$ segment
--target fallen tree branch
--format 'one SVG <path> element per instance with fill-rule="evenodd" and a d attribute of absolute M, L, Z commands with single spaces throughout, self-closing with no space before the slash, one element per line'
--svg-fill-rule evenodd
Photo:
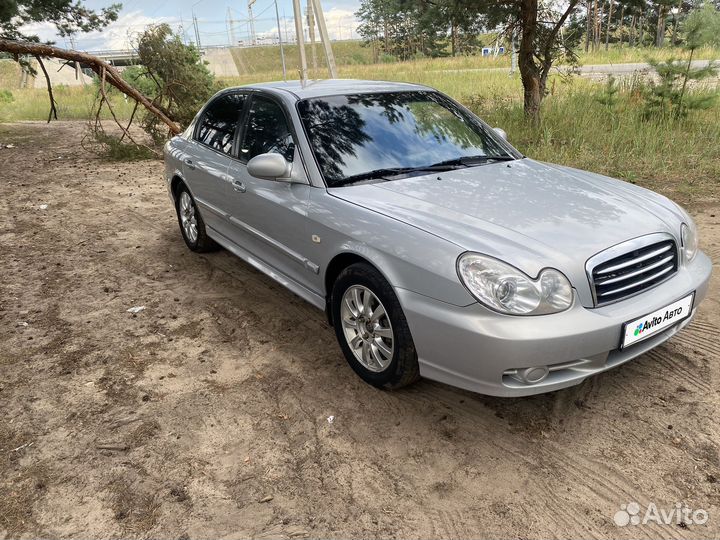
<path fill-rule="evenodd" d="M 139 101 L 135 101 L 135 105 L 134 106 L 127 125 L 125 129 L 123 134 L 120 139 L 120 142 L 122 142 L 125 136 L 125 131 L 126 133 L 129 129 L 133 121 L 139 105 Z"/>
<path fill-rule="evenodd" d="M 137 146 L 138 145 L 129 133 L 128 129 L 121 125 L 113 109 L 110 101 L 107 96 L 105 88 L 106 75 L 106 71 L 104 68 L 102 71 L 100 90 L 102 98 L 107 104 L 107 106 L 116 124 L 120 127 L 123 132 L 123 136 L 127 135 L 128 139 Z"/>
<path fill-rule="evenodd" d="M 19 41 L 4 39 L 0 39 L 0 52 L 6 52 L 15 56 L 30 55 L 38 59 L 48 57 L 77 62 L 87 65 L 101 77 L 103 70 L 106 70 L 107 81 L 123 93 L 139 102 L 150 112 L 159 118 L 163 123 L 167 125 L 171 134 L 176 135 L 181 132 L 180 127 L 161 110 L 157 107 L 144 95 L 124 80 L 116 69 L 108 63 L 93 55 L 73 50 L 64 49 L 44 44 Z M 42 63 L 40 63 L 41 67 L 45 72 L 47 81 L 50 87 L 49 77 Z M 55 104 L 50 104 L 53 109 Z"/>
<path fill-rule="evenodd" d="M 39 55 L 35 55 L 35 57 L 38 62 L 40 67 L 44 74 L 46 81 L 50 102 L 50 110 L 47 122 L 49 123 L 53 117 L 57 121 L 57 109 L 55 100 L 49 75 L 42 59 Z"/>
<path fill-rule="evenodd" d="M 155 150 L 144 144 L 138 143 L 131 135 L 129 131 L 130 125 L 132 122 L 132 116 L 127 128 L 122 125 L 115 113 L 111 103 L 107 95 L 105 88 L 106 75 L 107 71 L 103 67 L 102 72 L 100 88 L 101 98 L 100 105 L 98 108 L 98 114 L 96 118 L 96 127 L 103 101 L 105 102 L 110 113 L 118 127 L 122 130 L 123 134 L 120 140 L 121 142 L 126 135 L 131 143 L 138 147 L 141 146 L 147 149 L 157 157 L 161 157 L 161 155 Z M 133 117 L 137 106 L 137 100 L 136 102 L 136 106 L 133 112 Z"/>

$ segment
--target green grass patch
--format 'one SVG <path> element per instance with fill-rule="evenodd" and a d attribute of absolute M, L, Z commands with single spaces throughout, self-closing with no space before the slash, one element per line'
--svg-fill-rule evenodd
<path fill-rule="evenodd" d="M 0 89 L 6 89 L 10 90 L 19 88 L 20 82 L 21 70 L 19 64 L 13 60 L 7 59 L 0 59 Z"/>
<path fill-rule="evenodd" d="M 50 108 L 49 97 L 46 89 L 20 89 L 12 91 L 13 99 L 10 103 L 0 99 L 0 122 L 13 122 L 18 121 L 47 120 Z M 92 107 L 96 97 L 96 90 L 94 86 L 82 87 L 72 87 L 57 85 L 53 89 L 57 104 L 58 118 L 64 120 L 86 120 L 90 118 Z M 128 118 L 131 113 L 134 103 L 115 91 L 110 97 L 115 113 L 121 118 Z M 112 118 L 109 112 L 105 106 L 101 118 L 106 119 Z"/>

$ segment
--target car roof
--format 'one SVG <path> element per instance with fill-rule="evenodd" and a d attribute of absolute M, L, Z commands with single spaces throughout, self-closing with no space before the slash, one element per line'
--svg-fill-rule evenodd
<path fill-rule="evenodd" d="M 298 99 L 302 99 L 344 94 L 353 94 L 406 91 L 433 90 L 426 86 L 408 83 L 370 80 L 331 79 L 312 80 L 303 85 L 299 80 L 288 81 L 280 81 L 246 85 L 241 88 L 283 91 L 292 94 Z"/>

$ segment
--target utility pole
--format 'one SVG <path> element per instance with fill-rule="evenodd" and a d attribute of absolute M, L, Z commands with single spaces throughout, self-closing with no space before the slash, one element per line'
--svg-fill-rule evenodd
<path fill-rule="evenodd" d="M 302 12 L 300 5 L 300 0 L 293 0 L 294 18 L 295 22 L 296 38 L 298 46 L 300 61 L 300 74 L 301 84 L 304 86 L 307 82 L 307 64 L 305 50 Z"/>
<path fill-rule="evenodd" d="M 231 11 L 230 7 L 227 8 L 226 23 L 228 34 L 228 38 L 231 46 L 237 46 L 237 41 L 235 36 L 234 21 Z"/>
<path fill-rule="evenodd" d="M 75 76 L 76 80 L 80 80 L 81 78 L 81 72 L 80 63 L 76 61 L 75 64 Z M 76 45 L 75 41 L 74 34 L 70 34 L 69 39 L 71 47 L 72 50 L 76 50 Z M 82 80 L 84 86 L 84 77 Z"/>
<path fill-rule="evenodd" d="M 337 78 L 337 70 L 334 56 L 326 24 L 325 19 L 320 0 L 307 0 L 313 3 L 314 7 L 315 16 L 318 23 L 318 27 L 320 35 L 325 51 L 330 78 Z M 298 4 L 300 0 L 295 0 Z"/>
<path fill-rule="evenodd" d="M 192 19 L 193 17 L 193 24 L 194 28 L 196 45 L 198 49 L 198 51 L 201 47 L 200 34 L 199 32 L 198 21 L 193 11 Z"/>
<path fill-rule="evenodd" d="M 286 66 L 284 51 L 282 35 L 281 31 L 279 13 L 278 9 L 277 0 L 274 0 L 275 11 L 278 31 L 278 36 L 280 51 L 282 65 L 283 77 L 283 81 L 287 81 Z"/>
<path fill-rule="evenodd" d="M 251 45 L 256 45 L 256 36 L 254 24 L 254 20 L 252 7 L 256 0 L 248 0 L 248 16 L 249 20 L 248 23 L 250 34 Z"/>
<path fill-rule="evenodd" d="M 289 43 L 288 30 L 288 24 L 284 9 L 283 10 L 282 12 L 283 14 L 284 34 L 284 38 L 286 43 Z"/>
<path fill-rule="evenodd" d="M 230 34 L 230 9 L 229 7 L 227 8 L 225 24 L 226 22 L 226 30 L 228 42 L 228 45 L 231 46 L 232 42 Z"/>
<path fill-rule="evenodd" d="M 317 69 L 317 57 L 315 43 L 315 19 L 313 11 L 312 2 L 308 2 L 307 7 L 307 22 L 309 30 L 309 36 L 311 44 L 311 48 L 312 64 L 313 73 L 315 73 Z"/>

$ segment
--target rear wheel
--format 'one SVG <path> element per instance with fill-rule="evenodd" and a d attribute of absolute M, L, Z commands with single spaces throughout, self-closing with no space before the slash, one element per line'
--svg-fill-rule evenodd
<path fill-rule="evenodd" d="M 178 220 L 183 238 L 189 249 L 196 252 L 205 252 L 217 250 L 219 246 L 210 238 L 207 235 L 204 222 L 199 212 L 196 204 L 192 196 L 186 186 L 182 185 L 179 189 L 176 199 L 176 208 Z"/>
<path fill-rule="evenodd" d="M 365 263 L 357 263 L 346 268 L 338 277 L 334 285 L 331 297 L 332 316 L 336 335 L 348 363 L 361 378 L 372 385 L 393 389 L 408 385 L 419 379 L 419 373 L 416 350 L 403 311 L 391 286 L 375 268 Z"/>

